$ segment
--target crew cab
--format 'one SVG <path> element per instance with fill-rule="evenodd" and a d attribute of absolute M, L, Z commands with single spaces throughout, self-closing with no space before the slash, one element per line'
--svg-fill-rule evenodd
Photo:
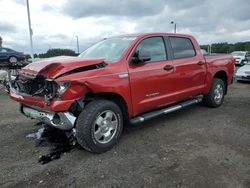
<path fill-rule="evenodd" d="M 235 59 L 230 55 L 203 56 L 199 46 L 194 37 L 188 35 L 165 33 L 148 33 L 144 34 L 125 35 L 108 38 L 98 42 L 86 50 L 77 57 L 66 57 L 50 58 L 32 63 L 22 68 L 19 76 L 9 84 L 9 94 L 11 98 L 21 104 L 21 112 L 26 116 L 37 119 L 59 129 L 74 131 L 79 144 L 88 151 L 99 153 L 109 150 L 116 144 L 121 135 L 123 126 L 128 123 L 133 124 L 140 123 L 152 118 L 178 110 L 190 105 L 202 102 L 209 107 L 219 107 L 223 102 L 224 97 L 227 93 L 228 87 L 233 81 Z"/>

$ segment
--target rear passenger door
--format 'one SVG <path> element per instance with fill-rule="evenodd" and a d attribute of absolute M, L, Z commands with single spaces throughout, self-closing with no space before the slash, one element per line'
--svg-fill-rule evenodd
<path fill-rule="evenodd" d="M 205 86 L 206 66 L 204 58 L 202 54 L 197 52 L 194 47 L 192 40 L 190 38 L 171 36 L 168 37 L 172 50 L 172 62 L 174 67 L 174 71 L 172 76 L 175 83 L 175 89 L 176 97 L 181 100 L 192 97 L 196 95 L 201 94 Z"/>

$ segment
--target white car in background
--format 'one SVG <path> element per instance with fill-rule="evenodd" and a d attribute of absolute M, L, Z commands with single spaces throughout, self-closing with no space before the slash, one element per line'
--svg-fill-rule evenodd
<path fill-rule="evenodd" d="M 236 59 L 236 65 L 243 65 L 247 63 L 249 60 L 250 62 L 250 53 L 246 51 L 235 51 L 230 54 Z"/>
<path fill-rule="evenodd" d="M 238 69 L 235 75 L 235 79 L 238 81 L 250 81 L 250 62 L 248 62 L 248 63 Z"/>

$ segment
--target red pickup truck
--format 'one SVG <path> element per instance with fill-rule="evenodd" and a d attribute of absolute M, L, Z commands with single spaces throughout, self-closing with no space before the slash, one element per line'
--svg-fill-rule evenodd
<path fill-rule="evenodd" d="M 192 36 L 179 34 L 157 33 L 144 34 L 126 35 L 105 39 L 95 44 L 76 57 L 51 58 L 32 63 L 23 68 L 17 78 L 10 83 L 9 94 L 12 99 L 21 103 L 21 112 L 29 117 L 37 119 L 59 129 L 68 130 L 74 130 L 78 143 L 86 150 L 97 153 L 104 152 L 112 148 L 121 135 L 124 124 L 129 123 L 133 124 L 142 122 L 152 118 L 178 110 L 190 105 L 201 102 L 211 107 L 217 107 L 221 105 L 229 87 L 233 80 L 235 59 L 230 55 L 203 56 L 196 41 Z"/>

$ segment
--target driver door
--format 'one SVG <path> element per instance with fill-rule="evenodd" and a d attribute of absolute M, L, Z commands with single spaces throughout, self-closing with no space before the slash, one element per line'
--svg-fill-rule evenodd
<path fill-rule="evenodd" d="M 174 70 L 172 64 L 172 60 L 168 60 L 163 36 L 157 36 L 155 37 L 150 37 L 142 40 L 137 46 L 135 50 L 134 49 L 135 54 L 141 53 L 150 55 L 150 60 L 146 62 L 142 63 L 135 63 L 129 64 L 128 68 L 133 106 L 134 115 L 137 115 L 141 113 L 165 106 L 168 104 L 175 102 L 175 99 L 170 96 L 169 94 L 173 93 L 175 83 L 173 81 L 172 76 Z"/>

